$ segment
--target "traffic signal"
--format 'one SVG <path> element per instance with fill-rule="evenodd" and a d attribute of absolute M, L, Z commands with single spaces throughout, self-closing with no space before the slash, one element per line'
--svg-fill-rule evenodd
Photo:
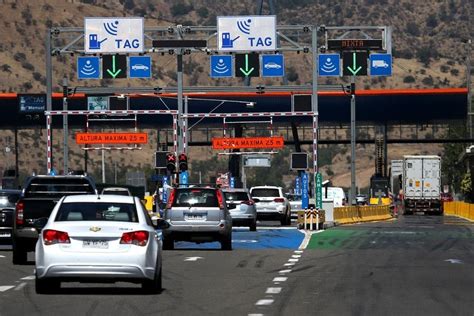
<path fill-rule="evenodd" d="M 187 159 L 187 157 L 185 153 L 181 153 L 178 158 L 179 164 L 179 169 L 180 171 L 184 171 L 188 170 Z"/>
<path fill-rule="evenodd" d="M 167 153 L 166 158 L 166 167 L 170 172 L 174 172 L 176 168 L 176 156 L 172 153 Z"/>

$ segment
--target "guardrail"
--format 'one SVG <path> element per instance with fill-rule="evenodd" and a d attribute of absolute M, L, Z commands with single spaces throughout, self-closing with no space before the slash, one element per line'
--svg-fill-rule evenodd
<path fill-rule="evenodd" d="M 362 222 L 374 221 L 387 220 L 392 218 L 389 205 L 385 205 L 381 206 L 354 206 L 338 207 L 334 208 L 334 221 L 340 224 L 348 224 Z"/>
<path fill-rule="evenodd" d="M 451 202 L 444 202 L 443 209 L 444 207 L 444 214 L 447 215 L 457 216 L 466 219 L 470 221 L 474 221 L 474 204 L 471 204 L 463 202 L 458 201 L 455 201 Z"/>

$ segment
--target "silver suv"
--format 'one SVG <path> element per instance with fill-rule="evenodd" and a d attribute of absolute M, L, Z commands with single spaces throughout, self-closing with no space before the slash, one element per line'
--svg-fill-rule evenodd
<path fill-rule="evenodd" d="M 190 241 L 198 243 L 220 241 L 222 250 L 232 250 L 232 218 L 227 208 L 225 199 L 221 190 L 214 188 L 191 187 L 193 188 L 175 188 L 171 191 L 167 206 L 164 212 L 164 219 L 170 224 L 169 228 L 163 230 L 163 248 L 169 250 L 174 249 L 174 241 Z"/>
<path fill-rule="evenodd" d="M 269 219 L 275 219 L 280 220 L 281 225 L 291 225 L 291 207 L 288 199 L 284 197 L 283 192 L 281 187 L 273 186 L 255 186 L 250 189 L 250 194 L 252 198 L 256 203 L 257 211 L 257 217 L 260 219 L 268 218 Z"/>
<path fill-rule="evenodd" d="M 232 189 L 223 189 L 223 191 L 228 209 L 229 209 L 232 217 L 233 225 L 236 226 L 240 226 L 241 225 L 249 227 L 250 231 L 256 231 L 257 221 L 257 216 L 255 202 L 251 198 L 247 189 Z"/>

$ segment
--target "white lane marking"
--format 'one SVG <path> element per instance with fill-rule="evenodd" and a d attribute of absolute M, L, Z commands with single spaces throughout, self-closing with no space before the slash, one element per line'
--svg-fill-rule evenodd
<path fill-rule="evenodd" d="M 21 280 L 33 280 L 36 278 L 34 277 L 36 276 L 33 275 L 29 276 L 21 278 Z"/>
<path fill-rule="evenodd" d="M 318 231 L 307 231 L 303 232 L 305 235 L 305 237 L 299 247 L 300 250 L 302 250 L 306 249 L 308 245 L 312 235 L 324 232 L 324 230 L 320 230 Z"/>
<path fill-rule="evenodd" d="M 26 282 L 24 282 L 20 283 L 20 284 L 16 286 L 14 290 L 17 291 L 18 291 L 24 288 L 27 284 Z"/>
<path fill-rule="evenodd" d="M 270 305 L 275 301 L 272 299 L 262 299 L 258 301 L 257 301 L 256 305 L 260 305 L 258 306 L 265 305 Z"/>
<path fill-rule="evenodd" d="M 295 258 L 291 258 L 287 261 L 292 262 L 297 262 L 300 260 Z"/>
<path fill-rule="evenodd" d="M 280 287 L 269 287 L 268 289 L 267 287 L 266 294 L 279 294 L 281 292 L 282 288 Z"/>
<path fill-rule="evenodd" d="M 295 227 L 270 227 L 272 226 L 260 227 L 259 225 L 258 230 L 297 230 L 297 228 Z"/>
<path fill-rule="evenodd" d="M 301 258 L 301 255 L 292 255 L 292 258 Z"/>
<path fill-rule="evenodd" d="M 443 261 L 448 262 L 449 262 L 453 264 L 461 264 L 463 263 L 462 260 L 458 259 L 448 259 Z"/>
<path fill-rule="evenodd" d="M 264 314 L 259 314 L 251 313 L 253 314 L 248 314 L 248 316 L 264 316 Z"/>
<path fill-rule="evenodd" d="M 183 261 L 197 261 L 199 259 L 205 259 L 202 257 L 188 257 Z"/>
<path fill-rule="evenodd" d="M 11 286 L 0 286 L 0 292 L 4 292 L 10 289 L 16 287 L 13 285 Z"/>
<path fill-rule="evenodd" d="M 290 263 L 285 263 L 284 266 L 294 266 L 295 264 L 295 262 L 288 262 Z"/>
<path fill-rule="evenodd" d="M 289 269 L 285 269 L 287 270 L 283 270 L 279 271 L 279 274 L 284 274 L 289 273 L 293 270 Z"/>
<path fill-rule="evenodd" d="M 257 240 L 237 240 L 239 239 L 235 240 L 233 238 L 232 242 L 241 243 L 256 243 L 259 241 Z"/>
<path fill-rule="evenodd" d="M 273 280 L 273 282 L 284 282 L 289 278 L 285 277 L 275 277 Z"/>
<path fill-rule="evenodd" d="M 0 258 L 5 258 L 5 256 L 1 255 L 0 254 Z"/>
<path fill-rule="evenodd" d="M 301 254 L 305 251 L 301 250 L 295 250 L 294 253 L 299 254 Z"/>

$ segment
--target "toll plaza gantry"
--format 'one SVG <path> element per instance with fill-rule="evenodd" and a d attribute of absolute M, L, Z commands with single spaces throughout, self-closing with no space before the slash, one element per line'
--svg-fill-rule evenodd
<path fill-rule="evenodd" d="M 307 116 L 312 118 L 312 133 L 313 137 L 312 152 L 312 167 L 315 178 L 318 171 L 318 100 L 317 95 L 318 91 L 338 91 L 351 89 L 342 85 L 318 85 L 318 54 L 327 47 L 327 29 L 323 26 L 309 25 L 277 25 L 275 16 L 241 16 L 237 17 L 217 17 L 217 26 L 194 26 L 176 25 L 165 27 L 144 27 L 142 21 L 142 29 L 137 29 L 136 40 L 122 39 L 116 40 L 117 46 L 121 43 L 133 43 L 129 49 L 120 47 L 101 49 L 101 43 L 98 39 L 99 30 L 92 34 L 87 25 L 93 23 L 106 25 L 111 21 L 118 26 L 118 19 L 122 23 L 136 23 L 126 18 L 95 18 L 92 22 L 85 19 L 85 27 L 55 27 L 48 30 L 45 43 L 46 49 L 47 115 L 48 145 L 50 142 L 52 116 L 63 115 L 64 151 L 64 170 L 67 170 L 68 145 L 67 143 L 68 115 L 115 114 L 107 110 L 93 111 L 69 111 L 67 105 L 67 98 L 77 93 L 83 93 L 87 95 L 124 94 L 154 95 L 158 98 L 165 93 L 176 93 L 177 111 L 125 110 L 124 114 L 159 114 L 172 115 L 176 124 L 175 132 L 177 144 L 173 150 L 177 154 L 184 152 L 186 148 L 187 120 L 191 118 L 232 117 L 233 113 L 212 114 L 208 113 L 189 113 L 184 104 L 184 93 L 218 92 L 255 92 L 261 94 L 268 92 L 289 91 L 293 93 L 311 91 L 311 108 L 307 111 L 271 112 L 243 112 L 235 114 L 248 117 Z M 53 73 L 53 57 L 62 55 L 67 56 L 98 56 L 104 60 L 107 56 L 117 54 L 129 56 L 176 55 L 177 86 L 169 87 L 157 87 L 152 84 L 148 87 L 100 87 L 82 86 L 70 87 L 65 79 L 63 82 L 63 111 L 52 111 Z M 249 63 L 250 57 L 263 52 L 276 55 L 287 52 L 307 53 L 312 55 L 311 72 L 311 81 L 310 85 L 251 86 L 185 87 L 183 81 L 183 56 L 199 53 L 214 56 L 235 56 L 236 76 L 248 78 L 254 76 L 253 69 Z M 374 31 L 378 35 L 373 41 L 380 41 L 391 46 L 391 27 L 381 26 L 379 27 L 352 27 L 351 29 Z M 53 153 L 49 144 L 47 154 L 47 168 L 49 173 L 54 166 Z M 116 74 L 115 64 L 111 74 Z M 323 35 L 318 43 L 318 34 Z M 114 34 L 105 28 L 109 35 Z"/>

